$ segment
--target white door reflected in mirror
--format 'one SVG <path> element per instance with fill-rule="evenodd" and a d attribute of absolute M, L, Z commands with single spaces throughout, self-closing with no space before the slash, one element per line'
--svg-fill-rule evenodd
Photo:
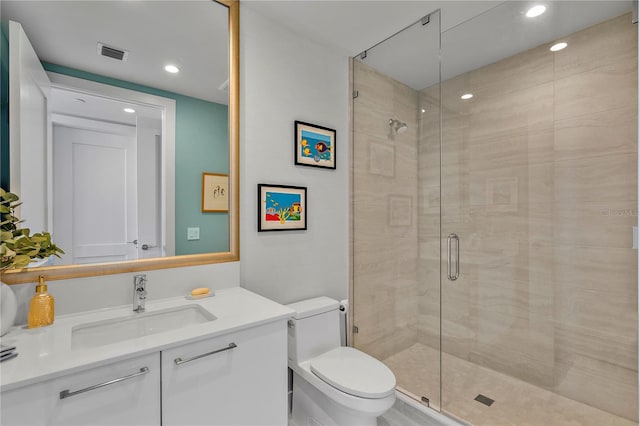
<path fill-rule="evenodd" d="M 79 264 L 131 260 L 147 257 L 158 257 L 164 255 L 159 201 L 161 193 L 156 176 L 159 172 L 159 141 L 153 133 L 126 126 L 72 117 L 54 117 L 53 134 L 53 169 L 54 219 L 52 228 L 58 244 L 68 248 L 60 264 Z M 142 249 L 143 244 L 147 246 L 147 250 Z"/>

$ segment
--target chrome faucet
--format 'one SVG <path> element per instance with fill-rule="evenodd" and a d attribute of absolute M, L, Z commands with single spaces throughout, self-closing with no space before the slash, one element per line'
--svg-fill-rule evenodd
<path fill-rule="evenodd" d="M 141 313 L 145 311 L 145 304 L 147 293 L 146 289 L 146 285 L 147 279 L 145 274 L 134 275 L 133 307 L 133 311 L 136 312 Z"/>

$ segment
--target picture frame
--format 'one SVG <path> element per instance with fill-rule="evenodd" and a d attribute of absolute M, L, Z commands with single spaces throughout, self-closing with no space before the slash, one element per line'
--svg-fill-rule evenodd
<path fill-rule="evenodd" d="M 266 184 L 258 184 L 258 232 L 277 231 L 307 230 L 307 187 Z"/>
<path fill-rule="evenodd" d="M 392 227 L 403 227 L 412 225 L 413 205 L 413 198 L 409 196 L 393 194 L 388 196 L 388 225 Z"/>
<path fill-rule="evenodd" d="M 202 212 L 229 212 L 229 178 L 227 174 L 203 172 L 202 175 Z"/>
<path fill-rule="evenodd" d="M 322 126 L 295 120 L 294 145 L 294 153 L 295 165 L 332 169 L 336 169 L 336 130 Z"/>
<path fill-rule="evenodd" d="M 393 146 L 372 142 L 369 145 L 369 174 L 388 177 L 395 177 L 395 146 Z"/>

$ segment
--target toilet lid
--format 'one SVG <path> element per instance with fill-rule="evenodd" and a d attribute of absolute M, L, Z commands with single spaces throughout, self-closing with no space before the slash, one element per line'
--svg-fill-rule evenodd
<path fill-rule="evenodd" d="M 344 392 L 356 396 L 366 398 L 382 398 L 394 392 L 396 384 L 395 376 L 388 367 L 376 359 L 356 349 L 349 347 L 338 347 L 313 359 L 310 364 L 311 371 L 323 381 Z"/>

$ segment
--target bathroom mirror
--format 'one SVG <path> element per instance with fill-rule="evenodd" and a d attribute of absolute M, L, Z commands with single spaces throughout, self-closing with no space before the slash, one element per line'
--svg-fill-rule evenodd
<path fill-rule="evenodd" d="M 51 231 L 54 242 L 66 251 L 62 264 L 39 266 L 3 272 L 2 281 L 10 284 L 32 282 L 41 274 L 50 280 L 234 261 L 238 261 L 239 151 L 239 2 L 234 0 L 152 1 L 3 1 L 1 7 L 3 30 L 14 43 L 21 33 L 20 49 L 10 49 L 9 81 L 20 75 L 21 92 L 9 91 L 10 117 L 9 162 L 3 146 L 2 175 L 10 162 L 10 190 L 19 194 L 23 203 L 19 215 L 33 231 Z M 203 211 L 204 198 L 221 195 L 215 212 Z M 34 93 L 42 98 L 40 109 L 46 113 L 33 116 Z M 205 186 L 204 174 L 216 174 L 215 191 Z M 22 67 L 22 75 L 15 72 L 17 62 Z M 19 23 L 20 33 L 11 21 Z"/>

